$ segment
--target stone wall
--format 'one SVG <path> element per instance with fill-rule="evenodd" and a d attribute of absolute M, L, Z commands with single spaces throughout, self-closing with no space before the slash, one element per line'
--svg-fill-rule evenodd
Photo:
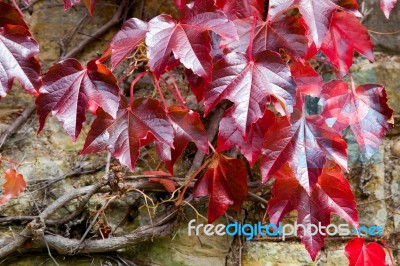
<path fill-rule="evenodd" d="M 369 29 L 374 43 L 378 51 L 383 51 L 393 53 L 395 54 L 400 52 L 400 7 L 399 3 L 397 3 L 391 14 L 389 19 L 386 19 L 383 13 L 380 9 L 380 5 L 378 0 L 362 0 L 358 1 L 361 7 L 363 7 L 363 12 L 366 16 L 363 20 L 363 24 Z"/>

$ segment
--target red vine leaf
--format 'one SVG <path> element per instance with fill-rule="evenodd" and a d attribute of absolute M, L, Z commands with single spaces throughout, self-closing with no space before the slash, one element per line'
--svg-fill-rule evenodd
<path fill-rule="evenodd" d="M 355 198 L 348 182 L 343 175 L 339 166 L 328 161 L 327 164 L 318 178 L 315 186 L 311 193 L 308 193 L 298 181 L 289 165 L 285 164 L 275 175 L 276 179 L 272 191 L 273 196 L 268 202 L 268 212 L 271 223 L 278 224 L 289 213 L 294 210 L 297 210 L 297 223 L 305 226 L 306 230 L 300 227 L 298 232 L 302 242 L 314 261 L 319 251 L 324 244 L 324 240 L 325 236 L 318 233 L 314 235 L 310 234 L 306 227 L 313 225 L 318 226 L 318 222 L 323 226 L 328 226 L 330 223 L 330 217 L 331 213 L 335 213 L 344 219 L 354 227 L 358 228 L 358 211 L 357 213 Z M 326 230 L 322 231 L 326 236 Z"/>
<path fill-rule="evenodd" d="M 335 12 L 332 17 L 330 26 L 320 50 L 325 54 L 330 61 L 339 71 L 342 78 L 349 70 L 349 69 L 353 62 L 353 55 L 354 51 L 357 51 L 371 61 L 374 61 L 373 46 L 368 31 L 358 20 L 353 14 L 346 12 Z"/>
<path fill-rule="evenodd" d="M 320 95 L 321 90 L 323 86 L 323 79 L 308 62 L 304 63 L 297 62 L 290 64 L 291 73 L 297 86 L 297 93 L 300 94 L 302 93 L 316 97 Z"/>
<path fill-rule="evenodd" d="M 8 24 L 14 25 L 18 25 L 28 29 L 28 27 L 25 22 L 22 16 L 21 15 L 15 8 L 4 2 L 0 1 L 0 11 L 1 9 L 0 18 L 0 27 L 3 27 Z"/>
<path fill-rule="evenodd" d="M 388 265 L 385 259 L 385 252 L 381 245 L 373 242 L 369 243 L 366 246 L 364 243 L 364 239 L 360 237 L 356 237 L 348 242 L 345 248 L 345 253 L 349 261 L 349 266 L 384 266 Z"/>
<path fill-rule="evenodd" d="M 234 1 L 224 0 L 216 0 L 216 6 L 224 12 L 228 17 L 231 20 L 246 18 L 255 15 L 259 20 L 263 20 L 264 10 L 264 6 L 265 0 L 238 0 Z"/>
<path fill-rule="evenodd" d="M 160 157 L 164 162 L 167 169 L 174 175 L 173 167 L 178 158 L 181 156 L 186 147 L 189 142 L 192 142 L 196 144 L 197 148 L 206 154 L 208 154 L 208 138 L 207 133 L 200 119 L 199 114 L 189 110 L 182 109 L 181 107 L 175 105 L 168 108 L 168 116 L 173 127 L 174 131 L 174 139 L 173 148 L 162 142 L 156 142 L 157 151 Z"/>
<path fill-rule="evenodd" d="M 140 42 L 144 39 L 147 32 L 148 27 L 148 23 L 136 18 L 132 18 L 126 21 L 125 21 L 121 29 L 113 38 L 110 44 L 111 54 L 111 61 L 113 69 L 125 59 L 136 47 Z"/>
<path fill-rule="evenodd" d="M 380 3 L 381 10 L 383 11 L 387 19 L 389 19 L 390 14 L 394 7 L 397 1 L 398 0 L 381 0 Z"/>
<path fill-rule="evenodd" d="M 6 181 L 3 186 L 3 194 L 0 200 L 0 204 L 3 204 L 12 198 L 18 198 L 21 192 L 25 191 L 26 187 L 26 183 L 24 179 L 22 174 L 17 174 L 16 170 L 14 169 L 7 169 L 5 173 L 5 177 L 4 177 Z"/>
<path fill-rule="evenodd" d="M 90 105 L 90 101 L 94 102 L 112 116 L 115 117 L 118 109 L 118 103 L 120 97 L 116 79 L 108 68 L 104 65 L 95 63 L 95 59 L 89 62 L 85 70 L 76 59 L 66 59 L 56 64 L 50 68 L 44 79 L 44 84 L 40 90 L 41 93 L 36 100 L 37 110 L 39 117 L 40 126 L 38 132 L 43 129 L 47 115 L 51 112 L 61 121 L 65 130 L 75 141 L 80 133 L 84 122 L 86 119 L 86 111 Z"/>
<path fill-rule="evenodd" d="M 265 140 L 262 153 L 261 164 L 262 177 L 264 182 L 272 175 L 274 175 L 287 161 L 293 170 L 295 177 L 304 188 L 306 192 L 310 194 L 315 186 L 322 171 L 327 157 L 334 160 L 345 170 L 347 170 L 347 155 L 346 151 L 347 145 L 339 133 L 326 125 L 325 118 L 319 115 L 312 115 L 306 116 L 296 109 L 289 120 L 286 117 L 278 118 L 276 123 L 270 128 L 265 136 Z"/>
<path fill-rule="evenodd" d="M 326 100 L 324 105 L 324 109 L 321 115 L 328 119 L 328 124 L 335 130 L 340 132 L 349 125 L 357 141 L 361 151 L 369 159 L 376 151 L 382 142 L 382 137 L 387 131 L 393 127 L 393 123 L 390 121 L 392 117 L 393 111 L 387 104 L 387 96 L 385 90 L 381 85 L 371 84 L 361 85 L 349 90 L 348 83 L 340 80 L 336 80 L 324 85 L 323 96 Z"/>
<path fill-rule="evenodd" d="M 258 20 L 254 31 L 253 50 L 253 55 L 261 51 L 270 50 L 277 52 L 281 52 L 284 51 L 298 60 L 305 58 L 308 48 L 308 41 L 305 35 L 306 34 L 306 30 L 303 19 L 286 15 L 282 15 L 275 18 L 271 21 L 266 22 Z M 230 41 L 226 43 L 223 42 L 222 45 L 225 45 L 227 50 L 233 52 L 240 52 L 245 53 L 250 42 L 251 31 L 253 22 L 253 17 L 243 19 L 234 21 L 235 24 L 238 31 L 239 40 Z"/>
<path fill-rule="evenodd" d="M 290 69 L 277 53 L 270 51 L 264 51 L 255 55 L 254 59 L 250 59 L 246 54 L 238 53 L 231 53 L 225 56 L 214 65 L 213 80 L 206 88 L 204 95 L 205 111 L 207 115 L 222 99 L 228 99 L 234 103 L 231 113 L 235 123 L 235 126 L 244 137 L 247 134 L 251 127 L 263 114 L 267 103 L 273 102 L 273 98 L 276 99 L 287 113 L 291 113 L 295 100 L 295 85 L 290 73 Z"/>
<path fill-rule="evenodd" d="M 39 47 L 35 40 L 31 36 L 29 30 L 24 26 L 8 24 L 0 28 L 0 73 L 1 77 L 0 82 L 0 97 L 5 97 L 12 87 L 14 79 L 17 79 L 24 89 L 29 93 L 35 95 L 39 94 L 37 90 L 41 87 L 40 66 L 38 61 L 35 57 L 39 52 Z"/>
<path fill-rule="evenodd" d="M 125 98 L 121 98 L 119 109 L 115 119 L 110 115 L 99 108 L 97 112 L 97 116 L 92 125 L 87 137 L 81 154 L 93 153 L 107 150 L 124 165 L 133 170 L 139 155 L 140 148 L 155 139 L 167 145 L 173 147 L 173 129 L 165 111 L 158 101 L 153 99 L 140 98 L 134 101 L 132 107 L 129 107 Z"/>
<path fill-rule="evenodd" d="M 211 77 L 212 70 L 211 43 L 211 39 L 208 31 L 212 30 L 221 36 L 228 38 L 236 38 L 237 34 L 233 23 L 229 21 L 223 12 L 217 11 L 212 0 L 206 1 L 195 1 L 193 6 L 186 7 L 183 18 L 178 23 L 170 15 L 160 15 L 149 21 L 149 30 L 146 36 L 146 42 L 150 68 L 158 77 L 163 73 L 167 66 L 172 53 L 187 68 L 191 69 L 197 75 L 207 79 Z"/>
<path fill-rule="evenodd" d="M 208 195 L 210 196 L 208 210 L 208 222 L 210 223 L 214 222 L 217 218 L 225 213 L 229 206 L 233 206 L 231 207 L 239 213 L 242 204 L 247 196 L 247 171 L 244 162 L 238 159 L 229 158 L 219 153 L 215 153 L 212 158 L 212 160 L 205 174 L 196 182 L 193 193 L 193 197 L 200 197 Z"/>
<path fill-rule="evenodd" d="M 308 27 L 309 31 L 308 35 L 315 44 L 318 49 L 321 45 L 325 35 L 328 31 L 330 19 L 333 13 L 338 9 L 347 9 L 354 11 L 358 9 L 358 5 L 355 0 L 345 1 L 341 1 L 344 2 L 333 0 L 292 0 L 288 1 L 276 0 L 271 0 L 269 14 L 272 18 L 281 14 L 289 9 L 294 8 L 298 8 Z M 339 5 L 340 3 L 342 7 Z"/>
<path fill-rule="evenodd" d="M 275 121 L 275 114 L 268 110 L 265 110 L 264 115 L 251 125 L 251 128 L 245 140 L 241 133 L 233 126 L 234 122 L 232 115 L 232 110 L 234 109 L 229 109 L 220 122 L 218 138 L 218 151 L 222 151 L 227 150 L 235 146 L 239 148 L 242 153 L 250 163 L 251 166 L 253 166 L 258 158 L 261 152 L 265 134 L 270 127 Z"/>

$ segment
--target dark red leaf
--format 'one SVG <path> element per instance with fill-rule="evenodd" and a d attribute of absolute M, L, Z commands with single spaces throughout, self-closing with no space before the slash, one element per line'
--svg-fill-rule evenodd
<path fill-rule="evenodd" d="M 208 169 L 204 175 L 196 182 L 193 193 L 193 197 L 200 197 L 208 195 L 210 196 L 208 210 L 208 222 L 210 223 L 214 222 L 217 218 L 225 213 L 229 206 L 233 206 L 231 207 L 239 213 L 242 204 L 247 196 L 247 171 L 245 165 L 242 160 L 229 158 L 221 154 L 215 153 L 210 164 Z"/>
<path fill-rule="evenodd" d="M 164 71 L 168 64 L 171 53 L 187 68 L 191 69 L 197 75 L 207 79 L 211 77 L 212 70 L 211 43 L 211 39 L 208 31 L 213 31 L 221 36 L 228 38 L 237 38 L 236 30 L 233 23 L 229 21 L 223 12 L 217 11 L 212 0 L 206 1 L 195 1 L 193 5 L 188 6 L 185 10 L 183 18 L 180 22 L 176 22 L 171 16 L 165 15 L 160 15 L 149 21 L 149 30 L 146 35 L 147 53 L 149 60 L 150 69 L 159 77 Z"/>
<path fill-rule="evenodd" d="M 218 8 L 222 10 L 228 17 L 231 20 L 246 18 L 255 15 L 259 20 L 263 20 L 264 8 L 264 4 L 265 0 L 238 0 L 234 1 L 228 0 L 216 0 L 216 4 Z"/>
<path fill-rule="evenodd" d="M 353 54 L 355 50 L 372 61 L 374 60 L 373 45 L 370 39 L 368 31 L 358 20 L 353 14 L 346 12 L 334 12 L 332 17 L 330 26 L 320 50 L 325 54 L 332 64 L 339 70 L 341 77 L 343 77 L 348 71 L 353 62 Z"/>
<path fill-rule="evenodd" d="M 264 182 L 273 175 L 287 162 L 293 170 L 295 177 L 308 193 L 310 194 L 316 184 L 325 164 L 326 158 L 334 159 L 344 170 L 347 170 L 347 154 L 346 152 L 347 144 L 338 133 L 326 125 L 325 118 L 319 115 L 311 115 L 307 116 L 301 113 L 296 108 L 289 121 L 286 117 L 278 118 L 276 123 L 270 128 L 265 136 L 264 148 L 262 152 L 261 165 L 262 176 Z"/>
<path fill-rule="evenodd" d="M 26 187 L 26 183 L 24 179 L 22 174 L 17 174 L 16 170 L 14 169 L 7 169 L 5 173 L 5 177 L 4 177 L 6 181 L 3 186 L 3 194 L 1 198 L 0 199 L 0 204 L 3 204 L 12 198 L 18 198 L 21 192 L 25 191 Z"/>
<path fill-rule="evenodd" d="M 291 0 L 287 1 L 277 0 L 270 0 L 270 6 L 269 15 L 272 18 L 277 16 L 281 14 L 289 9 L 297 7 L 301 14 L 307 24 L 309 31 L 308 35 L 315 44 L 318 49 L 321 45 L 325 35 L 328 31 L 330 19 L 333 13 L 338 9 L 348 9 L 352 11 L 359 9 L 356 0 L 345 1 L 344 3 L 340 3 L 344 1 L 330 0 Z"/>
<path fill-rule="evenodd" d="M 324 109 L 321 115 L 328 119 L 328 124 L 335 130 L 340 132 L 349 125 L 359 145 L 361 152 L 365 154 L 368 159 L 376 152 L 382 142 L 382 138 L 385 133 L 393 127 L 393 123 L 389 121 L 392 117 L 393 111 L 387 104 L 387 96 L 385 90 L 381 85 L 371 84 L 362 85 L 354 87 L 350 90 L 347 82 L 336 80 L 325 85 L 323 91 L 323 96 L 326 100 L 324 104 Z"/>
<path fill-rule="evenodd" d="M 35 57 L 39 52 L 39 47 L 35 40 L 31 36 L 30 32 L 24 26 L 7 24 L 3 27 L 0 27 L 0 87 L 0 97 L 5 97 L 12 87 L 14 79 L 17 79 L 24 89 L 29 93 L 34 95 L 38 95 L 38 90 L 42 84 L 40 74 L 40 66 L 38 61 Z"/>
<path fill-rule="evenodd" d="M 301 93 L 309 95 L 316 97 L 319 96 L 323 85 L 323 79 L 307 61 L 304 65 L 298 61 L 294 63 L 290 64 L 291 73 L 297 86 L 297 93 Z"/>
<path fill-rule="evenodd" d="M 23 18 L 19 12 L 13 7 L 1 1 L 0 2 L 0 11 L 1 9 L 0 16 L 0 27 L 3 27 L 8 24 L 14 25 L 18 25 L 24 27 L 28 30 L 28 28 Z"/>
<path fill-rule="evenodd" d="M 126 58 L 136 47 L 140 42 L 144 39 L 147 32 L 148 23 L 136 18 L 131 18 L 124 23 L 120 31 L 115 35 L 110 44 L 111 54 L 111 59 L 112 67 L 114 68 Z"/>
<path fill-rule="evenodd" d="M 206 154 L 208 154 L 208 136 L 200 119 L 199 114 L 189 110 L 185 110 L 178 106 L 175 105 L 168 108 L 168 117 L 170 118 L 174 131 L 174 149 L 164 143 L 156 142 L 157 146 L 157 150 L 160 157 L 165 163 L 165 167 L 173 174 L 173 167 L 178 158 L 181 156 L 186 147 L 189 142 L 192 142 L 196 144 L 197 148 Z"/>
<path fill-rule="evenodd" d="M 258 20 L 254 31 L 253 50 L 253 55 L 261 51 L 270 50 L 277 52 L 281 52 L 284 51 L 298 60 L 300 60 L 306 56 L 308 48 L 308 41 L 306 37 L 306 31 L 303 19 L 284 15 L 282 15 L 275 18 L 274 20 L 265 22 Z M 230 41 L 226 43 L 222 43 L 228 51 L 240 52 L 245 53 L 250 42 L 251 31 L 253 22 L 253 17 L 243 19 L 234 21 L 235 24 L 238 31 L 239 40 Z"/>
<path fill-rule="evenodd" d="M 314 235 L 309 234 L 307 228 L 312 225 L 318 226 L 318 222 L 323 226 L 330 225 L 330 213 L 335 213 L 344 219 L 354 227 L 358 228 L 358 214 L 355 199 L 348 182 L 343 175 L 339 166 L 328 161 L 321 174 L 318 178 L 315 186 L 311 193 L 308 193 L 298 181 L 289 165 L 285 164 L 275 175 L 276 179 L 272 191 L 273 196 L 268 202 L 268 213 L 270 218 L 270 222 L 277 225 L 289 213 L 294 210 L 297 210 L 297 224 L 305 225 L 306 231 L 299 227 L 299 234 L 302 242 L 305 246 L 311 257 L 314 261 L 324 242 L 325 236 L 319 233 Z"/>
<path fill-rule="evenodd" d="M 349 261 L 349 266 L 384 266 L 388 265 L 385 259 L 385 252 L 381 245 L 373 242 L 369 243 L 366 246 L 364 243 L 364 239 L 360 237 L 356 237 L 348 242 L 345 248 L 345 253 Z"/>
<path fill-rule="evenodd" d="M 92 125 L 87 137 L 81 154 L 94 153 L 107 150 L 124 165 L 133 170 L 138 157 L 140 148 L 155 139 L 167 145 L 173 147 L 173 129 L 165 111 L 157 100 L 142 98 L 135 100 L 132 107 L 129 107 L 125 98 L 121 98 L 119 109 L 115 119 L 101 109 L 98 109 L 97 116 Z"/>
<path fill-rule="evenodd" d="M 39 132 L 43 129 L 47 115 L 51 112 L 61 121 L 66 131 L 75 141 L 81 131 L 83 123 L 86 119 L 86 111 L 90 105 L 90 100 L 102 108 L 113 117 L 115 117 L 118 109 L 118 103 L 120 97 L 116 79 L 108 68 L 104 65 L 95 63 L 95 59 L 89 62 L 85 70 L 78 61 L 74 59 L 66 59 L 56 64 L 50 68 L 44 79 L 44 84 L 40 91 L 41 93 L 36 100 L 37 110 L 40 123 Z"/>
<path fill-rule="evenodd" d="M 381 0 L 380 3 L 381 10 L 383 11 L 387 19 L 389 19 L 389 16 L 397 1 L 398 0 Z"/>
<path fill-rule="evenodd" d="M 211 49 L 209 33 L 195 26 L 177 24 L 173 18 L 167 15 L 160 15 L 149 21 L 149 31 L 146 37 L 146 43 L 148 50 L 149 65 L 151 70 L 158 76 L 162 74 L 167 66 L 170 57 L 172 52 L 181 62 L 186 67 L 193 70 L 193 72 L 202 77 L 208 77 L 212 70 L 211 57 L 210 53 Z"/>
<path fill-rule="evenodd" d="M 270 51 L 257 53 L 252 61 L 246 54 L 238 53 L 230 53 L 217 62 L 214 66 L 213 79 L 212 83 L 208 84 L 204 93 L 206 114 L 220 102 L 224 99 L 228 99 L 234 103 L 231 111 L 236 127 L 243 136 L 247 134 L 253 124 L 263 115 L 266 104 L 272 102 L 274 97 L 287 113 L 291 113 L 295 100 L 295 85 L 290 73 L 290 69 L 277 53 Z"/>
<path fill-rule="evenodd" d="M 203 98 L 203 96 L 207 82 L 205 78 L 200 77 L 193 73 L 193 71 L 189 69 L 186 69 L 185 72 L 186 77 L 191 90 L 196 97 L 197 101 L 200 102 Z"/>
<path fill-rule="evenodd" d="M 232 110 L 234 109 L 229 109 L 220 122 L 218 138 L 218 151 L 223 151 L 235 146 L 239 148 L 242 153 L 250 163 L 251 166 L 253 166 L 260 155 L 264 139 L 265 134 L 270 126 L 275 122 L 275 114 L 268 110 L 265 110 L 264 115 L 251 125 L 251 128 L 245 140 L 242 135 L 237 129 L 234 125 L 234 120 L 232 116 Z"/>

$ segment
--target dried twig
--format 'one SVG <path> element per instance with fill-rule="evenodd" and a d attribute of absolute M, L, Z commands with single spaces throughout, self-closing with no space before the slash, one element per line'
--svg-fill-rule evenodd
<path fill-rule="evenodd" d="M 9 137 L 17 132 L 18 130 L 24 123 L 35 110 L 36 108 L 35 102 L 32 102 L 26 107 L 18 118 L 0 135 L 0 150 L 4 144 Z"/>
<path fill-rule="evenodd" d="M 100 189 L 102 185 L 100 183 L 95 185 L 79 188 L 68 193 L 59 198 L 50 205 L 44 210 L 41 213 L 38 217 L 27 225 L 23 231 L 19 234 L 10 242 L 1 246 L 0 251 L 0 259 L 4 258 L 14 252 L 24 244 L 28 239 L 32 237 L 37 230 L 43 229 L 45 220 L 56 211 L 63 206 L 69 201 L 80 196 L 80 195 L 84 195 Z"/>

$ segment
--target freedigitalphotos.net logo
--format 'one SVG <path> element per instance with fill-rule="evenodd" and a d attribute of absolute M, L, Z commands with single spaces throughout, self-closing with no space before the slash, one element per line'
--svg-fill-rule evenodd
<path fill-rule="evenodd" d="M 237 222 L 226 225 L 222 224 L 196 224 L 196 220 L 192 219 L 188 224 L 188 235 L 192 236 L 193 234 L 198 236 L 203 234 L 207 236 L 214 236 L 212 235 L 222 236 L 226 235 L 233 236 L 237 235 L 246 237 L 246 240 L 250 240 L 257 236 L 267 236 L 280 237 L 284 241 L 287 236 L 297 236 L 300 231 L 304 232 L 303 234 L 307 236 L 311 235 L 311 236 L 319 234 L 325 236 L 345 236 L 354 235 L 377 236 L 383 236 L 383 228 L 377 225 L 375 226 L 361 226 L 357 229 L 355 228 L 351 228 L 349 224 L 338 224 L 340 225 L 330 224 L 324 227 L 319 221 L 318 225 L 313 224 L 306 226 L 297 223 L 291 224 L 282 224 L 281 221 L 278 225 L 272 224 L 262 225 L 261 221 L 255 224 L 241 224 Z"/>

